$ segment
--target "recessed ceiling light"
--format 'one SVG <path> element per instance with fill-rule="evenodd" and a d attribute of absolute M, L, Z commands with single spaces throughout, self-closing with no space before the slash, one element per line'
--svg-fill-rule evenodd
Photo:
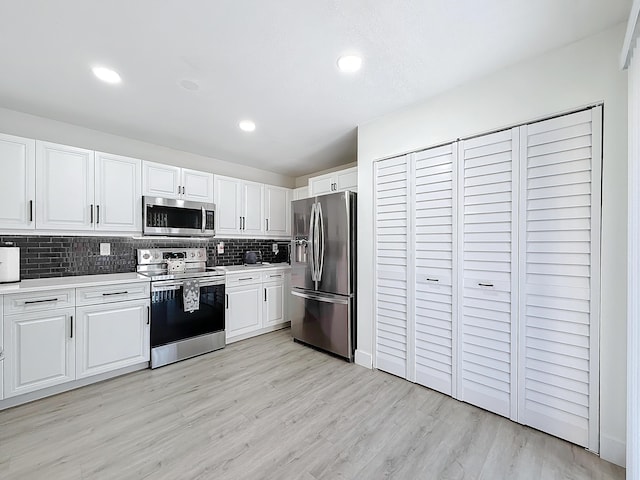
<path fill-rule="evenodd" d="M 121 78 L 119 74 L 113 70 L 103 67 L 94 67 L 92 70 L 95 76 L 101 80 L 108 83 L 116 84 L 121 82 Z"/>
<path fill-rule="evenodd" d="M 244 131 L 248 132 L 252 132 L 255 130 L 256 126 L 254 122 L 250 120 L 244 120 L 239 122 L 239 128 Z"/>
<path fill-rule="evenodd" d="M 361 68 L 362 62 L 362 58 L 357 55 L 350 54 L 348 55 L 344 55 L 339 58 L 337 62 L 338 67 L 342 72 L 349 73 L 353 73 L 357 71 Z"/>

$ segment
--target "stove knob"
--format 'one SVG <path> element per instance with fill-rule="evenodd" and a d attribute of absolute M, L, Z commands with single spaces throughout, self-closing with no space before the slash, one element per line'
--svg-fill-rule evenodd
<path fill-rule="evenodd" d="M 190 257 L 193 258 L 195 257 L 195 253 L 194 252 L 190 252 Z"/>
<path fill-rule="evenodd" d="M 142 256 L 143 259 L 147 260 L 152 257 L 151 256 L 149 253 L 144 253 Z"/>

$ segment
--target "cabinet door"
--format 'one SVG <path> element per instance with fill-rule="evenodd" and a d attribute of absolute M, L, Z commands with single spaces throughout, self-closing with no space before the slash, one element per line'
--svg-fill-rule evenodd
<path fill-rule="evenodd" d="M 95 167 L 95 191 L 96 213 L 95 221 L 96 229 L 102 231 L 126 231 L 141 232 L 142 207 L 141 202 L 141 160 L 104 153 L 96 152 Z"/>
<path fill-rule="evenodd" d="M 0 400 L 4 399 L 4 365 L 5 353 L 4 332 L 3 311 L 3 302 L 0 301 Z"/>
<path fill-rule="evenodd" d="M 0 177 L 0 229 L 35 229 L 34 205 L 35 199 L 35 140 L 0 134 L 0 169 L 2 173 Z"/>
<path fill-rule="evenodd" d="M 37 191 L 36 214 L 36 222 L 38 229 L 47 230 L 93 230 L 95 217 L 94 188 L 94 152 L 84 149 L 45 142 L 36 141 L 36 185 Z"/>
<path fill-rule="evenodd" d="M 321 176 L 315 177 L 309 179 L 309 183 L 308 187 L 309 191 L 309 197 L 331 193 L 334 189 L 333 184 L 335 179 L 330 175 L 325 175 Z"/>
<path fill-rule="evenodd" d="M 268 185 L 264 187 L 265 197 L 264 203 L 265 207 L 265 232 L 267 235 L 280 236 L 285 236 L 289 234 L 290 230 L 290 212 L 291 208 L 290 201 L 290 190 L 285 188 L 276 187 Z"/>
<path fill-rule="evenodd" d="M 227 339 L 252 332 L 261 328 L 262 300 L 262 284 L 255 284 L 247 286 L 228 288 L 226 292 L 227 297 L 226 322 L 226 335 Z"/>
<path fill-rule="evenodd" d="M 264 220 L 263 184 L 248 182 L 242 182 L 242 192 L 243 218 L 242 233 L 250 235 L 263 235 L 265 224 Z"/>
<path fill-rule="evenodd" d="M 451 144 L 414 154 L 415 170 L 414 204 L 415 268 L 415 382 L 449 395 L 453 394 L 455 374 L 454 335 L 457 326 L 455 312 L 457 301 L 454 294 L 456 280 L 454 254 L 456 250 L 457 219 L 456 214 L 456 186 L 457 144 Z"/>
<path fill-rule="evenodd" d="M 241 186 L 242 182 L 238 179 L 215 175 L 214 180 L 215 184 L 214 189 L 214 196 L 216 207 L 216 213 L 215 217 L 216 225 L 216 236 L 227 235 L 239 235 L 242 222 L 241 219 L 242 214 L 241 209 Z"/>
<path fill-rule="evenodd" d="M 299 187 L 293 190 L 293 200 L 303 199 L 309 197 L 309 189 L 308 185 L 303 187 Z"/>
<path fill-rule="evenodd" d="M 181 181 L 181 168 L 173 166 L 144 161 L 142 178 L 143 182 L 143 195 L 156 197 L 171 198 L 175 199 L 180 198 Z"/>
<path fill-rule="evenodd" d="M 74 308 L 69 308 L 29 314 L 4 316 L 5 344 L 5 397 L 7 398 L 64 383 L 75 379 L 75 341 L 73 329 Z"/>
<path fill-rule="evenodd" d="M 461 142 L 459 155 L 463 170 L 460 177 L 459 220 L 462 230 L 461 309 L 458 342 L 457 394 L 459 399 L 515 420 L 516 414 L 515 350 L 516 342 L 514 327 L 517 309 L 517 298 L 514 286 L 517 282 L 517 256 L 513 254 L 517 213 L 514 183 L 518 177 L 515 170 L 519 162 L 513 162 L 519 156 L 519 136 L 516 128 Z"/>
<path fill-rule="evenodd" d="M 263 284 L 263 303 L 262 326 L 267 327 L 284 323 L 286 321 L 285 314 L 285 295 L 284 280 L 272 282 Z"/>
<path fill-rule="evenodd" d="M 76 368 L 77 378 L 83 378 L 148 361 L 150 351 L 149 300 L 137 300 L 109 304 L 81 307 L 77 308 Z"/>
<path fill-rule="evenodd" d="M 601 137 L 602 115 L 601 106 L 592 109 L 540 122 L 522 127 L 523 158 L 521 203 L 520 266 L 521 270 L 520 295 L 519 422 L 526 424 L 597 452 L 599 447 L 598 416 L 598 347 L 600 274 Z"/>
<path fill-rule="evenodd" d="M 189 169 L 182 169 L 182 179 L 181 183 L 182 187 L 182 197 L 184 200 L 197 201 L 207 203 L 214 203 L 214 194 L 213 190 L 214 178 L 213 174 Z"/>
<path fill-rule="evenodd" d="M 376 299 L 375 308 L 376 329 L 375 336 L 376 348 L 375 367 L 403 378 L 407 378 L 407 367 L 409 346 L 408 323 L 408 252 L 409 230 L 408 197 L 408 156 L 404 156 L 376 162 L 375 171 L 375 278 Z"/>
<path fill-rule="evenodd" d="M 334 188 L 338 191 L 350 190 L 351 191 L 357 191 L 358 179 L 358 174 L 357 167 L 352 167 L 354 168 L 347 169 L 333 173 L 335 185 L 336 184 Z"/>

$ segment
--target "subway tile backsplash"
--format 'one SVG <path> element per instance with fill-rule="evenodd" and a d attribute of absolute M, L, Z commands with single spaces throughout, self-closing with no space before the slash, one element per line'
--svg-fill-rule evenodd
<path fill-rule="evenodd" d="M 23 236 L 5 235 L 0 237 L 0 242 L 11 242 L 21 248 L 21 262 L 20 267 L 22 279 L 114 273 L 134 272 L 136 267 L 136 250 L 144 248 L 171 248 L 188 247 L 193 248 L 202 247 L 207 248 L 209 266 L 217 265 L 221 266 L 241 264 L 244 252 L 248 250 L 260 250 L 264 262 L 274 262 L 279 260 L 272 251 L 272 243 L 288 242 L 288 239 L 229 239 L 219 238 L 202 240 L 186 238 L 176 239 L 167 239 L 119 237 L 39 236 Z M 107 256 L 100 256 L 100 243 L 111 243 L 111 254 Z M 216 244 L 224 241 L 225 249 L 223 254 L 217 255 Z"/>

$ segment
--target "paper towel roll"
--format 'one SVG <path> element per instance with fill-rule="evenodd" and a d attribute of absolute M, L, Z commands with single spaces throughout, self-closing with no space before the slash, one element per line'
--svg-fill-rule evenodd
<path fill-rule="evenodd" d="M 20 282 L 20 247 L 0 247 L 0 283 Z"/>

